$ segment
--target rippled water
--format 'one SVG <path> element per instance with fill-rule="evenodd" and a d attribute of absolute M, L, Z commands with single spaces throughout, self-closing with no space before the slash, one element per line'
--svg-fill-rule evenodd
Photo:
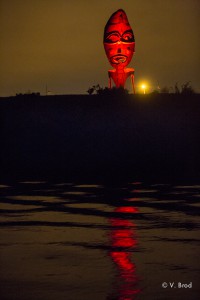
<path fill-rule="evenodd" d="M 0 257 L 1 261 L 0 276 L 1 285 L 0 290 L 2 300 L 8 299 L 33 300 L 45 299 L 52 300 L 88 300 L 92 299 L 100 300 L 165 299 L 198 299 L 199 293 L 199 240 L 200 185 L 191 185 L 185 186 L 166 184 L 146 184 L 142 182 L 132 182 L 122 185 L 81 184 L 64 182 L 56 183 L 31 181 L 0 186 L 1 194 L 0 209 L 1 213 L 0 234 Z M 180 283 L 189 284 L 188 288 L 180 287 Z"/>

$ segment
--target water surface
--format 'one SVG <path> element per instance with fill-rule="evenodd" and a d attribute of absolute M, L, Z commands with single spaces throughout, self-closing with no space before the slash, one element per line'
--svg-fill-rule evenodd
<path fill-rule="evenodd" d="M 160 184 L 147 184 L 143 182 L 128 182 L 124 184 L 111 184 L 68 182 L 26 181 L 0 185 L 1 196 L 0 207 L 1 214 L 0 221 L 0 258 L 1 262 L 0 275 L 0 292 L 2 300 L 33 300 L 37 299 L 60 300 L 92 300 L 175 299 L 198 299 L 199 291 L 199 237 L 200 185 Z M 185 288 L 179 288 L 180 284 L 193 284 Z"/>

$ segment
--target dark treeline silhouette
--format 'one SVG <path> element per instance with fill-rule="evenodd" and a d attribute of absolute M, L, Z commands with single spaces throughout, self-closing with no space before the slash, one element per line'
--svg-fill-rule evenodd
<path fill-rule="evenodd" d="M 166 86 L 163 87 L 155 90 L 154 89 L 153 93 L 170 94 L 168 93 L 179 94 L 188 95 L 195 94 L 195 91 L 193 87 L 192 86 L 190 81 L 187 82 L 181 85 L 181 88 L 177 82 L 174 86 L 175 87 L 170 87 L 170 88 Z"/>
<path fill-rule="evenodd" d="M 34 97 L 37 96 L 35 97 L 40 96 L 40 93 L 38 92 L 33 92 L 31 93 L 16 93 L 16 97 Z"/>
<path fill-rule="evenodd" d="M 123 96 L 128 94 L 129 93 L 128 90 L 123 88 L 124 87 L 118 87 L 120 88 L 114 87 L 110 88 L 106 87 L 104 88 L 97 84 L 98 85 L 94 85 L 87 90 L 87 91 L 89 95 L 96 94 L 102 96 Z"/>
<path fill-rule="evenodd" d="M 187 82 L 181 85 L 181 88 L 177 82 L 173 87 L 168 88 L 170 87 L 165 86 L 161 88 L 159 87 L 151 92 L 154 94 L 159 94 L 157 93 L 166 94 L 181 94 L 188 95 L 195 94 L 195 91 L 193 87 L 192 86 L 190 81 Z M 104 87 L 106 88 L 101 87 L 98 83 L 97 85 L 94 85 L 87 90 L 87 93 L 90 95 L 94 94 L 101 95 L 108 95 L 113 96 L 120 95 L 120 96 L 128 94 L 129 92 L 128 90 L 121 87 L 122 88 L 111 87 L 113 88 Z"/>

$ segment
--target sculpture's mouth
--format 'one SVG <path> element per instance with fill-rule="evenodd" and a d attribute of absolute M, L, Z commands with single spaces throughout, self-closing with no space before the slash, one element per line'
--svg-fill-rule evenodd
<path fill-rule="evenodd" d="M 127 59 L 127 57 L 123 55 L 115 55 L 111 57 L 111 62 L 115 64 L 125 63 Z"/>

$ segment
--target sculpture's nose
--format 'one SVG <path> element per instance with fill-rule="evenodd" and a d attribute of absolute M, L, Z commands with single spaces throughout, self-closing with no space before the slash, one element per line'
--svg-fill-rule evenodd
<path fill-rule="evenodd" d="M 118 48 L 117 53 L 121 53 L 121 48 Z"/>

